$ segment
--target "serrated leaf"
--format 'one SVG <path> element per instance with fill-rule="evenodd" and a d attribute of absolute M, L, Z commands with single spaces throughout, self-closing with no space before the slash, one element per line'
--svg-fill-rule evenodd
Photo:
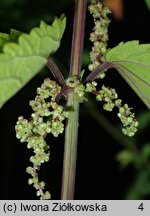
<path fill-rule="evenodd" d="M 3 53 L 0 54 L 0 107 L 10 98 L 21 88 L 36 74 L 46 65 L 48 57 L 55 52 L 58 48 L 65 28 L 66 22 L 66 18 L 63 16 L 61 16 L 60 19 L 57 18 L 56 17 L 51 27 L 42 21 L 41 20 L 40 27 L 32 29 L 30 33 L 28 34 L 23 33 L 18 39 L 18 43 L 11 42 L 5 43 L 3 49 Z"/>
<path fill-rule="evenodd" d="M 117 46 L 112 49 L 108 50 L 106 54 L 106 61 L 111 62 L 121 75 L 128 83 L 141 99 L 147 106 L 150 110 L 150 44 L 142 44 L 140 45 L 138 41 L 128 41 L 130 42 L 122 43 L 124 42 L 121 43 Z"/>
<path fill-rule="evenodd" d="M 10 41 L 13 42 L 17 42 L 19 37 L 22 33 L 22 32 L 14 29 L 10 29 Z"/>
<path fill-rule="evenodd" d="M 0 52 L 1 52 L 3 47 L 5 43 L 9 41 L 10 35 L 9 34 L 1 33 L 0 34 Z"/>
<path fill-rule="evenodd" d="M 10 34 L 2 33 L 0 33 L 0 52 L 4 51 L 3 50 L 3 47 L 5 43 L 10 42 L 17 42 L 17 41 L 19 37 L 22 33 L 23 32 L 14 29 L 10 29 Z"/>

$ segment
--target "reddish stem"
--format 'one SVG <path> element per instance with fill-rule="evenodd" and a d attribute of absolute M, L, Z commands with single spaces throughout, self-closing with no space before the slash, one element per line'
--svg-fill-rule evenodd
<path fill-rule="evenodd" d="M 86 0 L 75 0 L 75 11 L 74 15 L 73 32 L 72 49 L 71 55 L 70 72 L 70 76 L 73 75 L 77 75 L 78 79 L 80 79 L 81 65 L 82 55 L 83 43 L 84 31 L 84 27 L 86 11 Z"/>
<path fill-rule="evenodd" d="M 77 147 L 78 136 L 79 114 L 79 102 L 75 96 L 75 95 L 70 93 L 69 95 L 68 93 L 67 104 L 67 108 L 72 108 L 72 111 L 70 112 L 65 130 L 65 137 L 64 156 L 63 171 L 62 184 L 61 199 L 65 199 L 70 200 L 74 198 L 75 179 L 76 169 Z M 86 10 L 86 5 L 87 1 L 85 0 L 75 0 L 75 12 L 74 17 L 73 36 L 72 49 L 71 56 L 70 71 L 69 76 L 77 76 L 79 80 L 80 78 L 81 66 L 81 62 L 83 43 L 84 25 Z"/>

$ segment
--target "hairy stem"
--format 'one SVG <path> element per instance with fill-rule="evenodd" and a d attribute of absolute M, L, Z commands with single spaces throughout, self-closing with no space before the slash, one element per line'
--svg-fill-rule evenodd
<path fill-rule="evenodd" d="M 75 177 L 76 169 L 77 145 L 78 137 L 79 115 L 79 102 L 76 97 L 74 93 L 70 93 L 68 94 L 67 105 L 68 109 L 71 109 L 65 131 L 65 141 L 64 154 L 63 171 L 62 184 L 61 199 L 70 200 L 74 198 Z M 74 16 L 73 35 L 72 49 L 71 56 L 70 71 L 69 75 L 71 76 L 76 75 L 79 79 L 80 77 L 81 65 L 81 60 L 83 44 L 84 28 L 86 9 L 86 0 L 75 0 L 75 12 Z"/>

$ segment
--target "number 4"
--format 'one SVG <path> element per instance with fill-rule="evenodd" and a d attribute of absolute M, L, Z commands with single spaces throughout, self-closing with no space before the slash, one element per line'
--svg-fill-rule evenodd
<path fill-rule="evenodd" d="M 138 208 L 139 210 L 143 211 L 144 209 L 143 203 L 141 203 Z"/>

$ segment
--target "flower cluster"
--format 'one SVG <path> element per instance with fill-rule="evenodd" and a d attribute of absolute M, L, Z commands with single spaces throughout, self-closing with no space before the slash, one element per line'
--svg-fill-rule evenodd
<path fill-rule="evenodd" d="M 30 185 L 34 184 L 33 185 L 33 186 L 37 191 L 36 195 L 41 197 L 40 198 L 40 199 L 45 200 L 47 200 L 51 198 L 51 196 L 49 192 L 47 191 L 44 193 L 43 191 L 45 187 L 45 182 L 43 181 L 39 182 L 39 180 L 37 172 L 39 169 L 39 168 L 35 166 L 33 167 L 29 166 L 28 168 L 27 166 L 26 172 L 32 176 L 32 178 L 29 178 L 28 183 Z"/>
<path fill-rule="evenodd" d="M 123 124 L 123 128 L 122 130 L 124 134 L 129 136 L 133 136 L 137 130 L 138 122 L 136 121 L 134 113 L 131 112 L 131 107 L 130 109 L 126 103 L 123 107 L 122 104 L 122 100 L 118 98 L 118 94 L 116 93 L 115 89 L 111 88 L 108 88 L 104 86 L 102 86 L 102 89 L 98 91 L 96 90 L 97 82 L 95 81 L 90 82 L 86 83 L 86 86 L 85 86 L 78 80 L 76 76 L 72 76 L 67 79 L 66 82 L 67 85 L 73 89 L 71 91 L 76 94 L 79 101 L 82 102 L 86 100 L 87 102 L 87 97 L 84 95 L 87 93 L 92 93 L 96 95 L 96 97 L 97 101 L 101 101 L 104 102 L 103 108 L 107 111 L 114 111 L 112 110 L 116 107 L 119 109 L 118 116 Z"/>
<path fill-rule="evenodd" d="M 85 87 L 80 81 L 77 77 L 78 76 L 73 76 L 69 77 L 66 81 L 67 86 L 68 86 L 72 88 L 72 92 L 76 94 L 77 98 L 79 101 L 80 102 L 84 102 L 82 101 L 86 100 L 85 95 Z"/>
<path fill-rule="evenodd" d="M 45 186 L 45 182 L 39 182 L 37 171 L 38 171 L 42 163 L 49 161 L 50 152 L 49 151 L 49 147 L 46 142 L 45 138 L 47 134 L 52 133 L 56 137 L 64 131 L 64 126 L 63 122 L 68 115 L 66 111 L 63 111 L 63 107 L 55 102 L 56 97 L 60 93 L 61 87 L 54 81 L 49 80 L 51 79 L 46 79 L 39 89 L 37 87 L 37 95 L 34 100 L 29 101 L 33 111 L 35 111 L 31 115 L 30 120 L 26 120 L 21 116 L 19 117 L 15 127 L 16 131 L 16 137 L 22 142 L 27 142 L 27 146 L 29 149 L 33 149 L 34 155 L 30 157 L 30 161 L 33 165 L 33 167 L 28 167 L 27 172 L 33 177 L 29 179 L 29 184 L 33 184 L 34 187 L 37 191 L 37 195 L 42 199 L 50 199 L 50 194 L 47 190 L 44 194 L 43 190 Z"/>
<path fill-rule="evenodd" d="M 96 97 L 97 100 L 99 101 L 103 101 L 106 103 L 103 106 L 104 109 L 108 111 L 112 111 L 116 104 L 116 101 L 115 100 L 119 98 L 118 97 L 118 96 L 115 90 L 115 89 L 110 88 L 110 89 L 104 86 L 102 86 L 102 90 L 98 91 L 98 93 Z M 118 100 L 117 100 L 117 102 L 118 104 Z"/>
<path fill-rule="evenodd" d="M 138 124 L 139 124 L 135 118 L 135 114 L 131 112 L 131 107 L 130 109 L 126 103 L 125 105 L 119 108 L 119 111 L 118 116 L 122 122 L 123 124 L 123 128 L 122 130 L 124 134 L 130 136 L 134 136 L 134 135 L 137 130 L 137 128 Z"/>
<path fill-rule="evenodd" d="M 133 136 L 137 130 L 138 122 L 136 121 L 134 113 L 131 112 L 131 107 L 130 109 L 126 103 L 123 107 L 122 104 L 122 100 L 120 99 L 118 99 L 118 95 L 115 90 L 116 89 L 110 88 L 108 88 L 104 86 L 102 86 L 102 89 L 98 91 L 96 90 L 97 82 L 95 81 L 90 82 L 86 83 L 86 86 L 83 85 L 77 78 L 77 76 L 72 76 L 67 79 L 66 82 L 67 85 L 73 89 L 71 91 L 77 95 L 77 98 L 80 102 L 87 101 L 87 97 L 84 95 L 87 93 L 92 93 L 96 95 L 96 97 L 97 101 L 101 101 L 104 102 L 103 108 L 107 111 L 114 111 L 112 110 L 116 107 L 119 109 L 118 116 L 120 119 L 123 125 L 123 129 L 122 130 L 124 134 L 129 136 Z"/>
<path fill-rule="evenodd" d="M 123 125 L 122 131 L 125 135 L 132 136 L 136 133 L 138 125 L 138 123 L 135 117 L 134 113 L 131 112 L 131 107 L 130 109 L 126 103 L 123 107 L 121 99 L 118 99 L 118 95 L 115 90 L 116 89 L 110 88 L 108 88 L 104 86 L 102 86 L 102 89 L 98 91 L 96 91 L 96 86 L 97 84 L 94 80 L 92 83 L 88 83 L 87 82 L 85 91 L 94 93 L 96 96 L 97 101 L 103 101 L 104 103 L 103 108 L 107 111 L 112 111 L 114 107 L 117 107 L 119 109 L 118 116 L 120 119 Z"/>
<path fill-rule="evenodd" d="M 92 62 L 89 66 L 89 70 L 91 71 L 98 67 L 99 65 L 105 61 L 104 56 L 106 50 L 108 38 L 108 26 L 110 22 L 108 15 L 110 12 L 110 10 L 104 6 L 103 5 L 102 3 L 98 2 L 99 3 L 94 3 L 89 6 L 89 10 L 92 15 L 94 19 L 94 27 L 93 31 L 90 35 L 90 40 L 93 44 L 92 50 L 90 53 L 90 58 Z M 104 73 L 101 73 L 100 78 L 102 78 L 104 77 Z"/>
<path fill-rule="evenodd" d="M 97 82 L 94 81 L 86 83 L 86 86 L 85 91 L 90 93 L 94 91 L 96 91 Z"/>

